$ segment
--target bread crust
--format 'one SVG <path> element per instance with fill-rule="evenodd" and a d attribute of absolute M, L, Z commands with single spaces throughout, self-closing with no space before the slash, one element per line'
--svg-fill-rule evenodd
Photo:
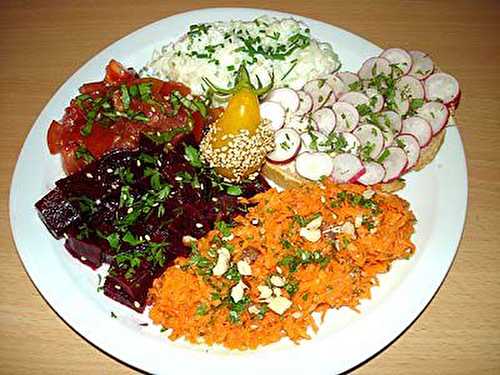
<path fill-rule="evenodd" d="M 292 188 L 297 187 L 309 181 L 298 175 L 295 170 L 295 165 L 293 161 L 288 163 L 277 164 L 266 161 L 263 166 L 261 172 L 263 176 L 273 181 L 280 186 L 284 188 Z M 436 156 L 444 141 L 446 129 L 446 127 L 433 137 L 432 140 L 426 147 L 422 148 L 418 162 L 411 170 L 419 171 L 431 162 Z M 405 182 L 401 178 L 387 183 L 380 184 L 376 187 L 385 192 L 390 193 L 398 191 L 405 187 Z"/>

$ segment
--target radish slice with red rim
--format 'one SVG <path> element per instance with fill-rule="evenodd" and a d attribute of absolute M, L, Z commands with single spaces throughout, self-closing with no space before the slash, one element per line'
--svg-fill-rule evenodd
<path fill-rule="evenodd" d="M 266 97 L 264 101 L 268 101 L 275 102 L 281 104 L 283 108 L 287 111 L 292 112 L 296 112 L 299 107 L 300 101 L 299 97 L 296 91 L 292 89 L 288 88 L 280 88 L 272 90 Z"/>
<path fill-rule="evenodd" d="M 301 138 L 298 132 L 293 129 L 286 128 L 282 128 L 275 133 L 275 146 L 274 150 L 267 155 L 267 159 L 271 162 L 276 163 L 286 163 L 294 159 L 298 153 L 301 145 Z"/>
<path fill-rule="evenodd" d="M 292 116 L 286 121 L 285 126 L 285 128 L 290 128 L 294 129 L 298 132 L 300 133 L 305 132 L 311 130 L 318 130 L 318 126 L 315 120 L 314 120 L 309 116 Z"/>
<path fill-rule="evenodd" d="M 406 167 L 405 172 L 409 170 L 415 166 L 420 156 L 420 146 L 417 139 L 413 135 L 409 134 L 402 134 L 396 137 L 394 141 L 394 145 L 403 149 L 407 155 L 408 163 Z"/>
<path fill-rule="evenodd" d="M 410 76 L 403 76 L 397 80 L 395 84 L 395 88 L 401 93 L 403 98 L 412 99 L 422 99 L 425 97 L 425 93 L 424 86 L 421 81 L 414 77 Z"/>
<path fill-rule="evenodd" d="M 328 138 L 323 133 L 316 131 L 303 132 L 305 133 L 300 134 L 302 141 L 302 145 L 301 150 L 312 152 L 325 152 L 329 151 L 330 147 L 326 145 Z"/>
<path fill-rule="evenodd" d="M 365 94 L 368 96 L 369 100 L 369 104 L 371 108 L 373 113 L 377 113 L 381 111 L 383 109 L 385 101 L 384 98 L 376 89 L 372 88 L 369 88 L 365 90 Z"/>
<path fill-rule="evenodd" d="M 353 91 L 352 87 L 357 86 L 359 82 L 360 84 L 360 79 L 358 75 L 356 73 L 344 71 L 345 72 L 338 72 L 334 75 L 337 77 L 347 86 L 348 90 L 349 91 Z"/>
<path fill-rule="evenodd" d="M 403 120 L 401 133 L 411 134 L 416 138 L 421 148 L 426 146 L 432 138 L 432 129 L 430 124 L 423 118 L 419 116 L 413 116 Z"/>
<path fill-rule="evenodd" d="M 309 94 L 304 91 L 300 90 L 301 91 L 297 91 L 297 93 L 299 97 L 299 106 L 297 110 L 294 114 L 298 116 L 300 116 L 304 115 L 308 113 L 312 110 L 313 104 L 313 100 L 310 94 Z"/>
<path fill-rule="evenodd" d="M 369 105 L 369 100 L 368 96 L 362 93 L 358 92 L 348 92 L 340 97 L 338 101 L 348 103 L 356 107 L 359 105 L 363 105 L 364 104 Z"/>
<path fill-rule="evenodd" d="M 380 163 L 376 162 L 365 162 L 364 165 L 365 169 L 365 173 L 358 179 L 358 182 L 366 186 L 370 185 L 374 185 L 382 182 L 386 174 L 385 169 Z"/>
<path fill-rule="evenodd" d="M 450 114 L 448 109 L 443 103 L 437 102 L 427 102 L 421 107 L 417 110 L 417 114 L 427 120 L 431 126 L 433 134 L 434 136 L 441 131 L 445 127 L 448 122 L 449 116 Z"/>
<path fill-rule="evenodd" d="M 394 102 L 393 101 L 394 107 L 395 108 L 393 108 L 396 112 L 402 116 L 403 116 L 409 111 L 410 107 L 410 102 L 407 98 L 403 98 L 400 91 L 398 89 L 395 93 Z"/>
<path fill-rule="evenodd" d="M 310 94 L 313 100 L 313 105 L 312 112 L 328 104 L 336 101 L 335 95 L 331 87 L 327 84 L 326 79 L 316 79 L 310 81 L 305 84 L 302 90 Z"/>
<path fill-rule="evenodd" d="M 385 111 L 378 114 L 377 120 L 379 125 L 382 129 L 387 128 L 388 132 L 390 129 L 392 133 L 396 135 L 400 133 L 402 125 L 402 121 L 401 117 L 397 112 L 393 111 Z"/>
<path fill-rule="evenodd" d="M 333 159 L 333 170 L 331 174 L 334 182 L 339 183 L 354 183 L 365 173 L 365 169 L 359 157 L 349 153 L 343 153 L 336 155 Z"/>
<path fill-rule="evenodd" d="M 264 102 L 260 104 L 260 114 L 262 118 L 270 121 L 270 126 L 274 131 L 278 130 L 284 126 L 285 120 L 285 110 L 279 103 L 271 102 Z"/>
<path fill-rule="evenodd" d="M 377 126 L 370 124 L 364 124 L 359 126 L 355 129 L 353 133 L 359 140 L 361 144 L 361 154 L 365 157 L 369 158 L 376 159 L 382 150 L 384 146 L 384 139 L 381 130 Z"/>
<path fill-rule="evenodd" d="M 352 104 L 345 102 L 340 101 L 335 103 L 332 107 L 336 117 L 336 132 L 350 131 L 349 132 L 354 130 L 358 124 L 359 120 L 359 114 L 356 108 Z"/>
<path fill-rule="evenodd" d="M 335 128 L 336 124 L 336 117 L 334 111 L 330 108 L 321 108 L 311 114 L 311 118 L 316 121 L 319 131 L 326 135 L 330 134 Z"/>
<path fill-rule="evenodd" d="M 410 54 L 406 50 L 399 48 L 390 48 L 383 51 L 380 56 L 388 60 L 391 65 L 395 65 L 400 71 L 400 75 L 404 75 L 409 73 L 413 64 L 412 58 Z"/>
<path fill-rule="evenodd" d="M 373 57 L 366 60 L 362 65 L 359 71 L 358 70 L 358 75 L 362 80 L 366 80 L 371 79 L 376 76 L 380 74 L 389 75 L 391 72 L 390 62 L 386 59 L 382 57 Z"/>
<path fill-rule="evenodd" d="M 353 134 L 349 132 L 340 132 L 339 136 L 344 138 L 346 146 L 343 148 L 344 152 L 350 153 L 354 155 L 358 155 L 359 154 L 359 150 L 361 146 L 361 143 L 357 137 Z"/>
<path fill-rule="evenodd" d="M 327 83 L 333 91 L 334 93 L 336 98 L 338 98 L 343 94 L 349 91 L 350 91 L 348 86 L 337 76 L 336 75 L 332 75 L 327 79 Z"/>
<path fill-rule="evenodd" d="M 411 69 L 408 74 L 420 80 L 424 80 L 433 73 L 434 69 L 434 64 L 431 58 L 426 53 L 419 51 L 409 51 L 412 58 L 413 64 Z"/>
<path fill-rule="evenodd" d="M 431 75 L 425 80 L 425 93 L 427 101 L 433 101 L 438 100 L 442 101 L 445 105 L 450 106 L 458 107 L 458 105 L 460 94 L 460 90 L 458 82 L 454 77 L 446 73 L 439 72 Z"/>
<path fill-rule="evenodd" d="M 331 156 L 325 153 L 319 152 L 304 152 L 297 156 L 295 163 L 295 168 L 297 173 L 301 176 L 309 180 L 318 181 L 324 177 L 331 175 L 333 168 L 333 161 Z"/>
<path fill-rule="evenodd" d="M 404 150 L 398 147 L 392 146 L 384 150 L 387 156 L 385 158 L 382 163 L 385 169 L 386 173 L 383 182 L 390 182 L 400 177 L 405 170 L 408 162 L 407 156 Z"/>

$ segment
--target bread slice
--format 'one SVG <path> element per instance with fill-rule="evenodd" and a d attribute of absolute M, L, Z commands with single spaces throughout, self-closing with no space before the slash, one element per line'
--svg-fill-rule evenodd
<path fill-rule="evenodd" d="M 297 187 L 308 181 L 308 180 L 298 175 L 295 170 L 295 165 L 294 161 L 282 164 L 277 164 L 266 161 L 261 171 L 262 175 L 284 188 L 292 188 Z M 412 170 L 419 171 L 431 162 L 437 154 L 444 140 L 446 129 L 445 127 L 444 129 L 434 136 L 429 144 L 421 150 L 420 158 Z M 405 184 L 404 180 L 398 179 L 388 183 L 380 184 L 379 186 L 382 191 L 390 193 L 404 188 Z M 452 121 L 450 117 L 450 123 L 454 123 Z"/>

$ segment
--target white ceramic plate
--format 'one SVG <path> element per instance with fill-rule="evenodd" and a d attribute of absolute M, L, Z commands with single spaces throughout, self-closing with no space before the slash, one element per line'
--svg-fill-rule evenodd
<path fill-rule="evenodd" d="M 409 201 L 418 221 L 414 238 L 418 250 L 412 260 L 396 262 L 389 273 L 380 277 L 380 287 L 373 288 L 373 299 L 362 302 L 360 315 L 345 308 L 329 313 L 318 334 L 311 340 L 295 345 L 285 340 L 257 351 L 231 352 L 222 349 L 193 346 L 181 341 L 172 343 L 154 326 L 142 327 L 137 324 L 147 319 L 96 292 L 97 275 L 74 259 L 64 250 L 62 241 L 55 241 L 37 216 L 33 204 L 53 187 L 55 180 L 63 175 L 60 158 L 49 155 L 46 145 L 46 132 L 51 120 L 60 118 L 66 105 L 82 83 L 102 79 L 107 62 L 112 58 L 140 70 L 155 49 L 180 36 L 192 24 L 233 18 L 248 20 L 264 14 L 289 18 L 290 14 L 254 9 L 220 8 L 199 10 L 167 18 L 140 29 L 110 46 L 89 61 L 63 84 L 41 113 L 30 132 L 21 151 L 13 177 L 10 199 L 10 214 L 12 229 L 18 251 L 28 273 L 36 287 L 60 317 L 86 339 L 111 355 L 133 366 L 152 373 L 227 373 L 232 370 L 242 374 L 268 373 L 279 370 L 288 374 L 331 374 L 347 370 L 371 357 L 389 344 L 411 324 L 423 310 L 439 288 L 454 258 L 463 228 L 467 202 L 467 181 L 465 157 L 458 129 L 448 128 L 445 142 L 435 160 L 421 172 L 407 175 L 407 187 L 399 194 Z M 380 48 L 360 37 L 328 24 L 292 15 L 308 24 L 315 38 L 331 42 L 339 55 L 345 70 L 357 70 L 364 59 L 379 54 Z M 116 320 L 110 317 L 111 310 L 117 315 Z"/>

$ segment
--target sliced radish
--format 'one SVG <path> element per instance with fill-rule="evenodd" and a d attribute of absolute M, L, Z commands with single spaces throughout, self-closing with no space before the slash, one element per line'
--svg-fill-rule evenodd
<path fill-rule="evenodd" d="M 296 172 L 301 176 L 305 178 L 310 180 L 317 181 L 326 176 L 332 175 L 333 167 L 333 161 L 331 156 L 325 153 L 319 152 L 309 153 L 311 152 L 306 152 L 297 156 L 295 163 Z"/>
<path fill-rule="evenodd" d="M 426 99 L 430 101 L 439 100 L 449 107 L 450 106 L 457 108 L 459 103 L 460 95 L 460 90 L 458 82 L 454 77 L 446 73 L 439 72 L 431 75 L 425 80 L 425 91 Z"/>
<path fill-rule="evenodd" d="M 294 114 L 298 116 L 300 116 L 304 115 L 308 113 L 312 110 L 313 104 L 312 96 L 304 91 L 300 90 L 301 91 L 297 91 L 297 93 L 299 97 L 299 106 L 297 110 Z"/>
<path fill-rule="evenodd" d="M 327 83 L 333 91 L 334 93 L 336 98 L 340 97 L 343 94 L 349 91 L 350 91 L 348 85 L 345 84 L 338 76 L 334 75 L 332 75 L 327 79 Z"/>
<path fill-rule="evenodd" d="M 380 123 L 382 127 L 385 126 L 391 129 L 392 129 L 393 133 L 397 134 L 400 133 L 402 125 L 402 121 L 401 117 L 397 112 L 393 111 L 383 111 L 385 112 L 381 112 L 378 116 L 379 120 L 379 125 Z"/>
<path fill-rule="evenodd" d="M 358 75 L 352 72 L 349 72 L 345 71 L 343 72 L 337 72 L 335 75 L 348 87 L 348 91 L 352 91 L 351 87 L 355 84 L 360 81 L 360 79 Z"/>
<path fill-rule="evenodd" d="M 402 116 L 403 116 L 409 111 L 410 105 L 410 101 L 406 98 L 404 98 L 399 90 L 398 89 L 395 93 L 394 101 L 395 107 L 395 111 Z"/>
<path fill-rule="evenodd" d="M 339 101 L 332 106 L 332 110 L 334 111 L 336 118 L 336 132 L 350 131 L 354 130 L 358 124 L 359 120 L 359 114 L 355 107 L 351 104 L 346 102 L 341 102 Z"/>
<path fill-rule="evenodd" d="M 302 145 L 301 150 L 312 152 L 320 151 L 321 152 L 326 152 L 331 148 L 326 145 L 328 138 L 323 133 L 316 131 L 308 131 L 310 132 L 305 132 L 300 135 L 302 140 Z"/>
<path fill-rule="evenodd" d="M 383 181 L 386 173 L 385 169 L 380 163 L 376 162 L 365 162 L 364 165 L 365 169 L 365 173 L 358 179 L 358 182 L 364 185 L 372 185 L 377 184 Z"/>
<path fill-rule="evenodd" d="M 338 101 L 348 103 L 356 107 L 359 105 L 365 104 L 369 105 L 369 100 L 368 96 L 362 93 L 358 92 L 348 92 L 340 97 Z"/>
<path fill-rule="evenodd" d="M 328 136 L 335 128 L 336 124 L 336 117 L 334 111 L 330 108 L 321 108 L 317 110 L 311 114 L 311 118 L 316 121 L 319 131 Z"/>
<path fill-rule="evenodd" d="M 419 116 L 413 116 L 403 120 L 401 133 L 411 134 L 416 138 L 420 146 L 421 147 L 425 147 L 430 141 L 432 137 L 432 129 L 430 124 L 423 118 Z"/>
<path fill-rule="evenodd" d="M 369 97 L 369 104 L 372 110 L 372 112 L 376 113 L 381 111 L 383 109 L 385 101 L 384 98 L 376 89 L 372 88 L 369 88 L 365 90 L 365 94 Z"/>
<path fill-rule="evenodd" d="M 290 112 L 296 112 L 299 107 L 300 101 L 299 97 L 296 91 L 292 89 L 288 88 L 280 88 L 272 90 L 266 97 L 264 100 L 278 103 L 282 105 L 284 109 Z"/>
<path fill-rule="evenodd" d="M 401 76 L 409 73 L 411 69 L 413 63 L 411 55 L 405 50 L 400 48 L 390 48 L 383 51 L 380 56 L 388 60 L 392 65 L 396 65 L 401 72 Z"/>
<path fill-rule="evenodd" d="M 262 118 L 270 121 L 270 125 L 272 129 L 276 131 L 283 127 L 285 120 L 285 109 L 279 103 L 271 102 L 263 102 L 260 106 L 260 114 Z"/>
<path fill-rule="evenodd" d="M 394 141 L 394 145 L 399 147 L 403 149 L 407 155 L 408 163 L 405 170 L 406 172 L 415 166 L 420 156 L 420 146 L 417 139 L 413 135 L 409 134 L 402 134 L 396 137 Z"/>
<path fill-rule="evenodd" d="M 437 102 L 427 102 L 421 107 L 417 110 L 418 115 L 422 117 L 429 122 L 432 128 L 433 135 L 439 133 L 446 125 L 448 121 L 450 113 L 447 107 L 443 103 Z"/>
<path fill-rule="evenodd" d="M 434 70 L 434 64 L 431 58 L 426 53 L 419 51 L 409 51 L 412 58 L 413 64 L 411 69 L 408 74 L 418 79 L 423 80 L 432 74 Z"/>
<path fill-rule="evenodd" d="M 282 128 L 275 133 L 275 147 L 273 151 L 266 156 L 268 160 L 274 163 L 286 163 L 290 161 L 298 154 L 301 144 L 301 138 L 298 132 L 293 129 L 287 128 Z"/>
<path fill-rule="evenodd" d="M 389 75 L 391 72 L 390 62 L 386 59 L 381 57 L 373 57 L 366 60 L 362 65 L 359 71 L 358 70 L 358 75 L 361 79 L 366 80 L 371 79 L 376 76 L 380 74 Z"/>
<path fill-rule="evenodd" d="M 338 134 L 340 135 L 339 136 L 343 137 L 346 143 L 346 145 L 344 149 L 344 152 L 350 153 L 355 155 L 359 155 L 359 150 L 361 146 L 361 143 L 357 137 L 353 134 L 349 132 L 342 132 Z"/>
<path fill-rule="evenodd" d="M 356 156 L 349 153 L 343 153 L 336 155 L 333 159 L 333 170 L 331 174 L 334 182 L 339 183 L 351 183 L 355 182 L 365 173 L 365 169 L 360 159 Z"/>
<path fill-rule="evenodd" d="M 386 173 L 383 182 L 389 182 L 394 180 L 401 176 L 401 174 L 405 171 L 408 161 L 407 155 L 404 150 L 398 147 L 392 146 L 384 150 L 387 155 L 381 164 L 384 166 Z"/>
<path fill-rule="evenodd" d="M 316 79 L 310 81 L 305 84 L 302 90 L 310 94 L 313 100 L 313 105 L 312 112 L 326 105 L 329 105 L 336 101 L 335 95 L 331 87 L 326 83 L 326 79 Z"/>
<path fill-rule="evenodd" d="M 395 87 L 401 94 L 403 98 L 410 99 L 424 99 L 425 95 L 424 87 L 421 81 L 414 77 L 410 76 L 403 76 L 396 81 Z"/>
<path fill-rule="evenodd" d="M 290 128 L 294 129 L 298 132 L 300 133 L 305 132 L 311 130 L 318 130 L 318 126 L 315 120 L 308 116 L 292 116 L 286 121 L 285 126 L 285 128 Z"/>
<path fill-rule="evenodd" d="M 367 156 L 373 159 L 377 158 L 384 146 L 384 139 L 381 130 L 377 126 L 370 124 L 364 124 L 359 126 L 355 129 L 353 133 L 359 140 L 361 144 L 362 149 L 364 149 Z"/>

